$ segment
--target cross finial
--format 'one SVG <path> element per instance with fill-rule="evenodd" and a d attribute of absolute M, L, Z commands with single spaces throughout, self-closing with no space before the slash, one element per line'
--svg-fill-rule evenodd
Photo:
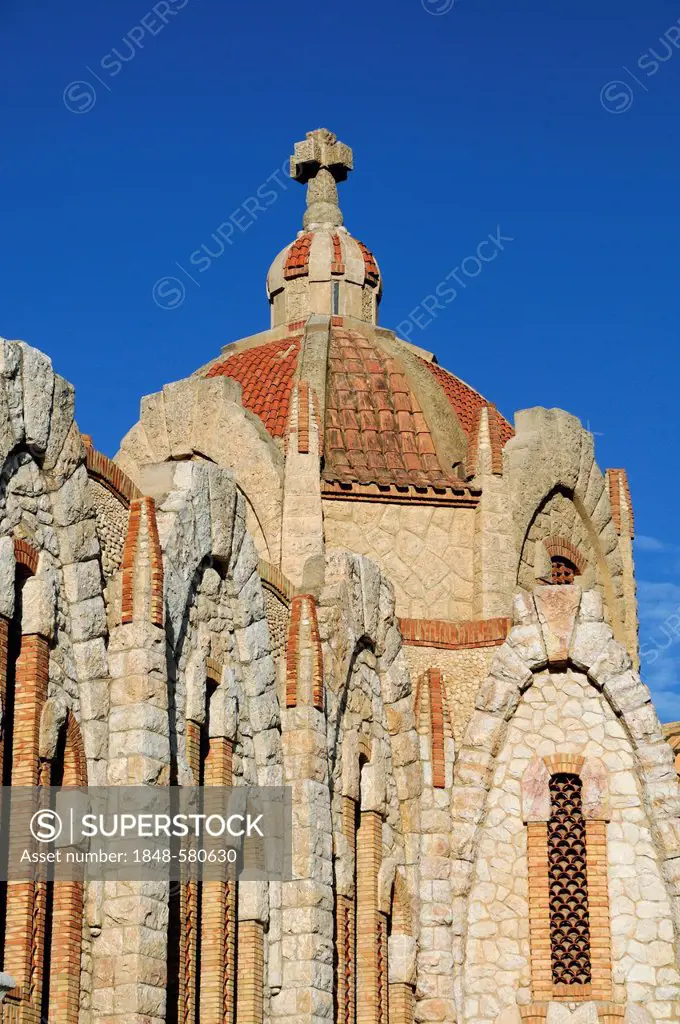
<path fill-rule="evenodd" d="M 302 222 L 306 230 L 319 225 L 338 226 L 343 224 L 343 217 L 338 205 L 337 182 L 344 181 L 353 167 L 353 156 L 351 148 L 338 141 L 335 135 L 326 129 L 322 128 L 308 133 L 304 141 L 296 143 L 290 165 L 291 178 L 308 185 L 307 198 L 307 208 Z"/>

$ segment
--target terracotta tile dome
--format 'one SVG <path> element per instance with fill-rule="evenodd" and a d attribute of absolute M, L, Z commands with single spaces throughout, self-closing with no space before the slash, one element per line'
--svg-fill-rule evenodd
<path fill-rule="evenodd" d="M 502 448 L 513 433 L 512 427 L 480 393 L 435 363 L 414 355 L 402 341 L 396 344 L 425 368 L 435 390 L 442 390 L 448 406 L 465 437 L 467 456 L 458 472 L 439 456 L 433 435 L 403 359 L 389 353 L 355 326 L 331 326 L 328 348 L 325 412 L 323 427 L 324 448 L 323 479 L 340 487 L 354 484 L 419 488 L 459 488 L 476 471 L 472 455 L 476 447 L 482 409 L 489 411 L 489 431 L 494 458 L 500 466 Z M 207 377 L 226 376 L 241 384 L 243 406 L 258 416 L 272 437 L 281 440 L 286 432 L 292 391 L 300 374 L 301 333 L 289 333 L 285 337 L 237 352 L 213 363 L 207 372 Z"/>

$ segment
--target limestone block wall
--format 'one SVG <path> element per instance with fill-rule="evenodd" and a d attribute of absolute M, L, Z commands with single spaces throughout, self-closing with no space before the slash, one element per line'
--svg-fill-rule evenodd
<path fill-rule="evenodd" d="M 259 418 L 242 407 L 240 385 L 227 377 L 219 376 L 208 379 L 195 376 L 164 387 L 163 391 L 142 399 L 140 420 L 123 439 L 115 461 L 139 487 L 145 467 L 171 460 L 207 461 L 232 471 L 245 498 L 249 531 L 255 540 L 261 557 L 277 565 L 280 557 L 283 486 L 283 456 Z"/>
<path fill-rule="evenodd" d="M 390 578 L 395 590 L 397 615 L 454 620 L 471 618 L 473 614 L 473 552 L 474 510 L 468 509 L 357 501 L 327 500 L 323 502 L 324 530 L 327 548 L 338 548 L 362 554 L 376 561 Z"/>
<path fill-rule="evenodd" d="M 326 677 L 326 740 L 328 756 L 335 910 L 340 929 L 334 938 L 337 960 L 338 1024 L 352 1024 L 354 980 L 357 984 L 357 1020 L 366 1024 L 387 1024 L 387 1002 L 393 1024 L 413 1024 L 416 952 L 422 934 L 420 916 L 420 846 L 422 778 L 409 675 L 395 617 L 393 588 L 375 564 L 357 555 L 334 553 L 327 559 L 324 585 L 319 599 L 319 626 Z M 358 925 L 356 950 L 351 941 L 353 914 Z"/>
<path fill-rule="evenodd" d="M 0 341 L 0 626 L 4 658 L 0 669 L 3 704 L 0 714 L 7 716 L 8 670 L 16 679 L 13 761 L 18 772 L 23 762 L 30 771 L 23 781 L 48 781 L 57 769 L 59 737 L 67 733 L 64 778 L 99 785 L 105 780 L 108 740 L 108 670 L 105 641 L 107 631 L 100 550 L 85 464 L 85 450 L 74 417 L 74 389 L 53 371 L 49 358 L 22 342 Z M 62 978 L 51 990 L 50 1013 L 69 1024 L 76 1024 L 79 1008 L 90 1011 L 93 973 L 92 940 L 99 924 L 95 887 L 90 885 L 84 894 L 81 888 L 56 887 L 54 910 L 63 957 L 55 949 L 52 961 Z M 21 987 L 8 995 L 4 1007 L 18 1019 L 37 1019 L 44 980 L 41 962 L 46 908 L 26 890 L 7 911 L 17 916 L 14 940 L 24 934 L 24 948 L 6 949 L 5 969 L 16 974 Z M 26 579 L 23 589 L 23 608 L 15 604 L 15 579 Z M 22 961 L 34 972 L 35 985 L 24 987 Z M 7 723 L 3 721 L 3 743 L 9 742 Z M 15 637 L 7 648 L 8 632 Z"/>

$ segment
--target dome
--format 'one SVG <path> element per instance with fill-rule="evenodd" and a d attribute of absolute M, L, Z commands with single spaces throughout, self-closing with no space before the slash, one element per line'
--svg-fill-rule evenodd
<path fill-rule="evenodd" d="M 459 378 L 387 330 L 366 327 L 352 318 L 333 317 L 320 362 L 326 368 L 318 388 L 315 408 L 320 412 L 324 487 L 328 493 L 384 491 L 399 487 L 406 497 L 438 492 L 458 493 L 465 482 L 475 477 L 478 438 L 482 414 L 486 413 L 494 472 L 502 470 L 502 449 L 512 435 L 512 427 L 484 397 Z M 302 351 L 306 333 L 305 323 L 289 325 L 284 335 L 268 341 L 231 352 L 232 345 L 207 370 L 206 377 L 227 376 L 241 385 L 243 406 L 258 417 L 271 437 L 282 446 L 289 424 L 292 396 L 302 376 Z M 307 335 L 307 347 L 317 344 Z"/>
<path fill-rule="evenodd" d="M 272 312 L 272 327 L 306 318 L 312 313 L 350 316 L 373 324 L 377 323 L 377 312 L 382 290 L 380 272 L 373 253 L 343 227 L 320 225 L 312 231 L 301 231 L 294 242 L 285 247 L 274 260 L 267 278 L 267 290 Z"/>
<path fill-rule="evenodd" d="M 271 326 L 275 327 L 307 318 L 311 314 L 348 316 L 372 324 L 377 324 L 377 313 L 382 291 L 381 275 L 375 257 L 365 245 L 354 238 L 343 225 L 343 219 L 338 203 L 337 182 L 344 180 L 353 166 L 352 151 L 325 128 L 308 133 L 306 141 L 296 144 L 291 163 L 291 176 L 308 186 L 307 203 L 302 230 L 294 241 L 285 247 L 274 260 L 267 276 L 267 291 L 271 309 Z"/>
<path fill-rule="evenodd" d="M 512 433 L 512 427 L 480 393 L 438 365 L 435 357 L 376 324 L 382 287 L 381 274 L 373 253 L 346 229 L 338 203 L 337 186 L 353 168 L 352 150 L 326 129 L 317 129 L 295 146 L 290 166 L 291 177 L 307 185 L 307 202 L 301 232 L 275 257 L 266 279 L 272 318 L 270 330 L 225 347 L 222 356 L 202 371 L 209 377 L 228 377 L 240 384 L 242 406 L 257 416 L 276 445 L 284 451 L 300 407 L 311 400 L 319 428 L 322 486 L 324 496 L 363 495 L 367 501 L 387 495 L 423 502 L 464 502 L 478 471 L 480 432 L 491 453 L 492 472 L 502 473 L 502 450 Z"/>

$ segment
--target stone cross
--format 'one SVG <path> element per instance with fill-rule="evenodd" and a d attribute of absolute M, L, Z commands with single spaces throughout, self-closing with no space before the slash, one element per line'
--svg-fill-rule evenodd
<path fill-rule="evenodd" d="M 322 128 L 308 133 L 304 141 L 296 143 L 290 165 L 291 178 L 308 185 L 307 196 L 307 207 L 303 220 L 304 229 L 309 229 L 322 225 L 332 227 L 343 225 L 343 218 L 338 203 L 337 182 L 344 181 L 353 167 L 353 154 L 350 148 L 337 140 L 336 135 Z"/>

